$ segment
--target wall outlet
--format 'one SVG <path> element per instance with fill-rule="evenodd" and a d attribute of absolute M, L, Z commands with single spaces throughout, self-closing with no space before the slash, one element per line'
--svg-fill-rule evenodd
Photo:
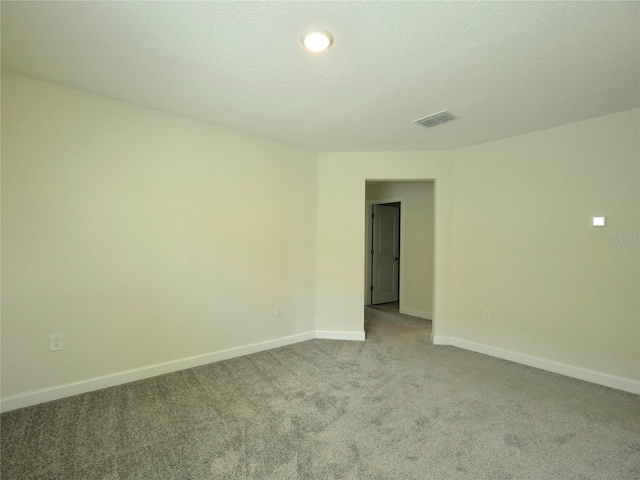
<path fill-rule="evenodd" d="M 281 304 L 277 304 L 276 307 L 276 316 L 282 316 L 283 314 L 283 305 Z"/>
<path fill-rule="evenodd" d="M 483 321 L 486 322 L 491 322 L 490 310 L 484 310 L 483 313 Z"/>
<path fill-rule="evenodd" d="M 63 350 L 64 346 L 63 334 L 53 334 L 55 335 L 50 335 L 50 350 L 51 352 L 55 351 L 59 351 Z"/>

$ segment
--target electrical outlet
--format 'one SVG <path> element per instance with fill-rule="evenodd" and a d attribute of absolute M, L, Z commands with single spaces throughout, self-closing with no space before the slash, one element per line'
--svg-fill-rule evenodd
<path fill-rule="evenodd" d="M 50 336 L 50 350 L 51 352 L 55 351 L 59 351 L 63 350 L 64 346 L 64 342 L 63 335 L 61 334 L 55 334 Z"/>
<path fill-rule="evenodd" d="M 490 310 L 484 310 L 483 313 L 483 321 L 486 322 L 491 322 Z"/>
<path fill-rule="evenodd" d="M 281 304 L 277 304 L 276 307 L 276 316 L 282 316 L 283 314 L 283 305 Z"/>

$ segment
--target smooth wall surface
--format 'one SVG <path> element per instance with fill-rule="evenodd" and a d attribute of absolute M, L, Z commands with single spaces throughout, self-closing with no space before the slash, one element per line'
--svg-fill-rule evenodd
<path fill-rule="evenodd" d="M 315 309 L 316 154 L 166 114 L 10 74 L 2 75 L 2 397 L 179 359 L 314 330 Z M 64 333 L 64 351 L 49 353 L 49 335 Z M 284 315 L 275 317 L 275 304 L 284 304 Z"/>
<path fill-rule="evenodd" d="M 635 381 L 640 381 L 639 243 L 639 197 L 640 129 L 638 109 L 454 151 L 453 254 L 453 311 L 450 335 L 463 339 Z M 607 215 L 607 228 L 591 227 L 592 216 Z M 483 322 L 482 310 L 490 310 L 491 322 Z"/>
<path fill-rule="evenodd" d="M 527 356 L 568 366 L 640 382 L 640 257 L 637 239 L 640 235 L 640 121 L 636 110 L 454 151 L 400 152 L 313 153 L 166 114 L 10 74 L 2 75 L 2 398 L 138 368 L 236 348 L 312 332 L 324 338 L 362 338 L 366 181 L 434 180 L 434 336 L 447 342 L 517 353 L 516 362 Z M 49 353 L 49 334 L 64 333 L 64 351 Z M 589 225 L 593 215 L 608 215 L 608 227 L 596 230 Z M 275 304 L 284 304 L 284 316 L 275 317 Z M 483 322 L 482 310 L 490 310 L 491 322 Z"/>
<path fill-rule="evenodd" d="M 451 344 L 630 391 L 640 391 L 640 368 L 639 249 L 640 133 L 639 110 L 634 110 L 449 152 L 320 153 L 318 165 L 317 291 L 316 322 L 330 330 L 357 330 L 362 324 L 364 216 L 362 210 L 365 180 L 435 179 L 435 263 L 434 342 Z M 601 230 L 590 225 L 595 215 L 607 215 L 609 225 Z M 490 311 L 490 323 L 483 320 L 483 310 Z"/>
<path fill-rule="evenodd" d="M 366 200 L 371 201 L 403 197 L 402 214 L 404 227 L 401 240 L 402 248 L 400 255 L 402 260 L 400 274 L 402 278 L 400 293 L 400 304 L 401 312 L 424 318 L 432 319 L 433 306 L 434 204 L 434 183 L 430 181 L 417 182 L 412 180 L 403 182 L 386 182 L 367 184 L 366 189 Z"/>
<path fill-rule="evenodd" d="M 452 152 L 434 151 L 425 152 L 320 153 L 318 160 L 318 213 L 316 326 L 322 330 L 363 331 L 363 302 L 365 259 L 365 180 L 435 180 L 435 251 L 434 334 L 446 335 L 450 309 L 451 231 Z"/>

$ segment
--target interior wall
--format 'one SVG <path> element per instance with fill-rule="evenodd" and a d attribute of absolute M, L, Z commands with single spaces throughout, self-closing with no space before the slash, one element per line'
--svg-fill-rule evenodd
<path fill-rule="evenodd" d="M 400 274 L 403 279 L 400 291 L 400 303 L 401 313 L 432 319 L 433 305 L 433 270 L 434 202 L 434 183 L 430 181 L 385 182 L 366 184 L 366 201 L 403 197 L 401 214 L 404 220 L 404 229 L 401 241 L 402 249 L 400 253 L 402 264 Z"/>
<path fill-rule="evenodd" d="M 451 334 L 462 339 L 636 381 L 640 380 L 640 313 L 638 305 L 639 277 L 639 191 L 640 133 L 639 110 L 617 114 L 461 149 L 454 151 L 453 256 L 453 309 Z M 606 228 L 592 228 L 591 221 L 595 215 L 607 215 Z M 482 320 L 482 310 L 490 310 L 491 322 Z"/>
<path fill-rule="evenodd" d="M 2 397 L 35 390 L 314 330 L 317 154 L 144 108 L 10 74 L 2 74 Z M 49 353 L 49 334 L 64 333 L 64 351 Z M 275 304 L 284 304 L 284 315 L 275 317 Z"/>
<path fill-rule="evenodd" d="M 640 381 L 639 229 L 640 221 L 639 114 L 637 110 L 449 152 L 313 153 L 159 112 L 5 73 L 2 77 L 2 392 L 5 396 L 308 331 L 363 334 L 364 209 L 366 180 L 435 180 L 434 336 L 483 344 L 628 379 Z M 48 335 L 65 334 L 64 352 L 48 352 Z M 608 215 L 606 229 L 590 228 L 591 215 Z M 274 317 L 275 303 L 284 304 L 285 316 Z M 481 310 L 491 311 L 491 323 L 482 322 Z"/>
<path fill-rule="evenodd" d="M 639 147 L 640 133 L 639 110 L 635 110 L 448 152 L 353 152 L 320 154 L 318 165 L 318 214 L 316 323 L 323 329 L 354 331 L 362 327 L 364 216 L 362 209 L 366 179 L 436 179 L 434 341 L 471 349 L 631 391 L 640 391 L 639 245 Z M 589 226 L 594 215 L 608 215 L 608 226 L 602 230 Z M 483 321 L 483 310 L 489 310 L 491 322 Z"/>
<path fill-rule="evenodd" d="M 450 309 L 451 233 L 452 152 L 442 151 L 424 152 L 363 152 L 321 153 L 318 157 L 317 270 L 316 325 L 319 330 L 354 332 L 362 332 L 364 323 L 363 300 L 365 260 L 365 188 L 366 180 L 433 180 L 437 200 L 435 204 L 435 250 L 434 254 L 435 282 L 433 313 L 434 321 L 434 332 L 440 335 L 446 335 Z"/>

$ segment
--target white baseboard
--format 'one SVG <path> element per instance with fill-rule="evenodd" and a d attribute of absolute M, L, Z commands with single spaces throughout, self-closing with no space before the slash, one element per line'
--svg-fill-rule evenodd
<path fill-rule="evenodd" d="M 129 370 L 82 381 L 5 397 L 0 400 L 0 411 L 4 412 L 84 393 L 123 384 L 189 368 L 195 367 L 317 338 L 321 339 L 365 341 L 365 332 L 314 331 L 247 345 L 182 359 Z M 454 337 L 432 336 L 432 344 L 437 345 L 450 345 L 541 369 L 640 395 L 640 382 L 584 369 L 544 359 L 469 341 Z"/>
<path fill-rule="evenodd" d="M 0 398 L 0 412 L 4 412 L 93 391 L 115 386 L 160 375 L 217 362 L 305 341 L 317 338 L 322 339 L 365 341 L 365 332 L 312 331 L 304 333 L 205 354 L 147 366 L 81 381 Z"/>
<path fill-rule="evenodd" d="M 432 336 L 432 343 L 435 345 L 449 345 L 472 351 L 507 360 L 585 381 L 636 394 L 640 394 L 640 382 L 635 380 L 615 376 L 585 369 L 549 360 L 512 351 L 477 343 L 454 337 Z"/>
<path fill-rule="evenodd" d="M 315 331 L 315 338 L 322 339 L 340 340 L 357 341 L 365 341 L 365 331 L 355 332 L 326 331 Z"/>
<path fill-rule="evenodd" d="M 4 412 L 88 392 L 119 385 L 160 375 L 259 352 L 317 338 L 316 333 L 313 331 L 219 351 L 138 368 L 81 381 L 5 397 L 0 400 L 0 411 Z"/>
<path fill-rule="evenodd" d="M 403 307 L 403 308 L 400 309 L 400 313 L 417 317 L 425 319 L 432 320 L 432 315 L 431 313 L 413 309 Z"/>

